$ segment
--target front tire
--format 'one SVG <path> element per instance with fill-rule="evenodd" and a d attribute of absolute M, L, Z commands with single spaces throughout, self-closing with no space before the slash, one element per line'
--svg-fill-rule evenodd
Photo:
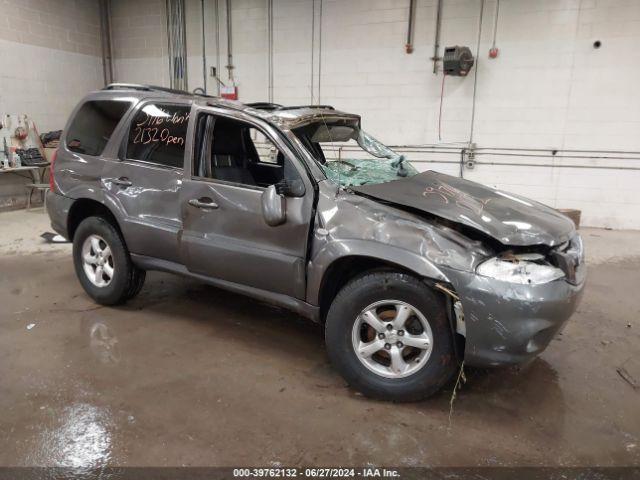
<path fill-rule="evenodd" d="M 103 305 L 115 305 L 123 303 L 138 294 L 145 280 L 145 271 L 138 268 L 133 265 L 127 248 L 118 230 L 106 219 L 102 217 L 88 217 L 80 223 L 75 232 L 73 240 L 73 256 L 76 273 L 81 284 L 88 295 L 96 302 Z"/>
<path fill-rule="evenodd" d="M 326 345 L 330 360 L 352 387 L 369 397 L 386 400 L 401 401 L 416 401 L 432 395 L 451 379 L 456 370 L 457 363 L 454 351 L 453 338 L 446 311 L 446 304 L 443 298 L 413 276 L 395 272 L 377 272 L 363 275 L 351 281 L 338 293 L 328 312 L 325 330 Z"/>

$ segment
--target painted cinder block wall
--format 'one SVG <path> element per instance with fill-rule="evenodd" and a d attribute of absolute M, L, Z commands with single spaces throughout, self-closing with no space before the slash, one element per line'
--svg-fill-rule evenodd
<path fill-rule="evenodd" d="M 487 58 L 492 41 L 496 0 L 486 0 L 480 22 L 481 0 L 444 0 L 441 45 L 466 45 L 479 53 L 474 71 L 466 78 L 446 77 L 440 140 L 437 135 L 442 75 L 431 72 L 437 0 L 418 0 L 413 54 L 404 53 L 409 0 L 274 0 L 273 101 L 287 104 L 328 103 L 345 110 L 362 113 L 364 127 L 385 142 L 397 145 L 440 145 L 433 154 L 409 154 L 422 170 L 430 168 L 459 175 L 459 150 L 471 140 L 480 148 L 500 148 L 480 151 L 474 169 L 463 169 L 464 177 L 527 196 L 559 208 L 581 208 L 583 225 L 619 228 L 640 228 L 640 198 L 636 193 L 640 178 L 638 153 L 603 159 L 602 151 L 640 152 L 640 48 L 640 2 L 633 0 L 501 0 L 497 32 L 498 59 Z M 133 2 L 114 0 L 114 13 L 124 20 L 114 18 L 117 80 L 168 84 L 168 60 L 162 51 L 166 38 L 163 0 Z M 243 101 L 268 100 L 268 16 L 266 0 L 232 0 L 232 17 L 234 76 Z M 219 56 L 216 55 L 215 0 L 205 0 L 206 66 L 218 65 L 220 78 L 227 82 L 225 2 L 219 0 Z M 200 0 L 186 0 L 188 71 L 190 88 L 203 86 Z M 216 93 L 216 81 L 207 75 L 207 91 Z M 475 118 L 471 127 L 474 110 L 474 77 L 476 73 Z M 595 40 L 602 41 L 599 50 L 593 47 Z M 502 148 L 533 149 L 513 152 Z"/>
<path fill-rule="evenodd" d="M 97 0 L 1 0 L 0 5 L 0 114 L 28 114 L 35 122 L 40 133 L 63 128 L 71 111 L 82 95 L 103 85 L 103 74 L 101 52 L 99 7 Z M 22 207 L 26 200 L 24 184 L 31 181 L 14 175 L 0 174 L 0 208 Z"/>

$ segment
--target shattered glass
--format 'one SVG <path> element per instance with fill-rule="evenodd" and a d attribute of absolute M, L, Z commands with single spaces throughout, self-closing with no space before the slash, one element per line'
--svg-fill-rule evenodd
<path fill-rule="evenodd" d="M 402 156 L 380 142 L 363 130 L 358 130 L 357 145 L 364 151 L 359 153 L 367 153 L 377 158 L 351 158 L 328 161 L 322 166 L 328 178 L 340 186 L 356 186 L 382 183 L 417 174 L 417 170 Z"/>
<path fill-rule="evenodd" d="M 398 166 L 398 158 L 386 159 L 369 159 L 347 158 L 348 159 L 328 161 L 325 164 L 321 165 L 328 179 L 344 187 L 383 183 L 409 176 L 413 176 L 419 172 L 408 162 L 404 161 Z M 405 176 L 402 172 L 406 172 Z"/>
<path fill-rule="evenodd" d="M 305 147 L 315 158 L 327 177 L 331 181 L 344 187 L 353 187 L 368 184 L 378 184 L 416 175 L 418 171 L 406 160 L 405 156 L 397 153 L 355 125 L 351 124 L 345 124 L 344 120 L 332 119 L 326 121 L 323 119 L 293 130 Z"/>

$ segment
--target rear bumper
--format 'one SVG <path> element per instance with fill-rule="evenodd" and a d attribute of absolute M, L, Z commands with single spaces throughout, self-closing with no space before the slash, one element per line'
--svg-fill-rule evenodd
<path fill-rule="evenodd" d="M 465 364 L 478 367 L 497 366 L 523 363 L 541 353 L 560 330 L 576 309 L 583 292 L 584 282 L 579 285 L 573 285 L 563 280 L 559 280 L 541 285 L 517 285 L 480 276 L 473 273 L 448 270 L 446 274 L 459 295 L 464 311 L 466 333 Z"/>
<path fill-rule="evenodd" d="M 67 226 L 69 211 L 74 200 L 51 191 L 47 191 L 47 212 L 50 218 L 52 228 L 59 234 L 68 240 L 72 240 L 68 237 Z"/>

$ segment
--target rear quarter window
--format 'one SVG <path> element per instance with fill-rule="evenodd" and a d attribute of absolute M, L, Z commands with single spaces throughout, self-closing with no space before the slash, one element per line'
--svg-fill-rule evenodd
<path fill-rule="evenodd" d="M 111 100 L 97 100 L 84 103 L 76 114 L 66 134 L 66 147 L 76 153 L 94 156 L 101 155 L 116 127 L 122 118 L 131 106 L 132 102 Z"/>

